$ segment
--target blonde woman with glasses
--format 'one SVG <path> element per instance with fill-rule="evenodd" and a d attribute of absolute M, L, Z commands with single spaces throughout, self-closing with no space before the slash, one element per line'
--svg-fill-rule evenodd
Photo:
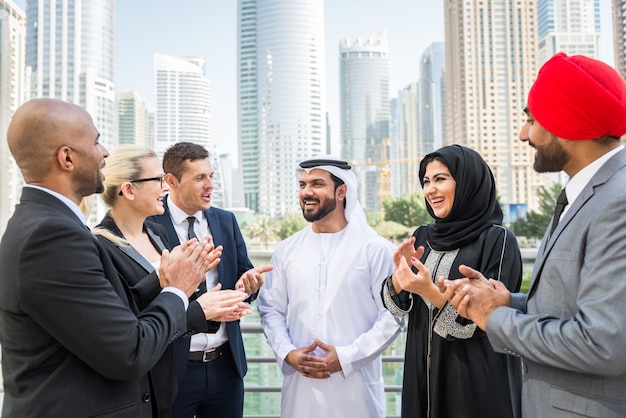
<path fill-rule="evenodd" d="M 122 145 L 111 152 L 103 172 L 105 176 L 104 191 L 101 196 L 104 202 L 110 209 L 96 228 L 94 232 L 110 254 L 117 270 L 128 284 L 138 311 L 142 310 L 162 289 L 157 273 L 162 250 L 169 249 L 166 230 L 161 225 L 145 220 L 150 216 L 164 213 L 163 198 L 170 189 L 164 180 L 165 174 L 156 153 L 149 149 L 132 145 Z M 210 332 L 204 329 L 208 320 L 221 322 L 237 320 L 252 310 L 243 301 L 247 296 L 245 292 L 234 290 L 221 290 L 219 284 L 211 291 L 205 293 L 190 303 L 187 312 L 188 331 L 185 337 L 199 331 Z M 175 394 L 176 380 L 173 347 L 171 343 L 151 371 L 153 386 L 152 393 L 160 418 L 171 417 L 171 404 Z M 214 248 L 205 266 L 207 272 L 220 262 L 222 246 Z"/>

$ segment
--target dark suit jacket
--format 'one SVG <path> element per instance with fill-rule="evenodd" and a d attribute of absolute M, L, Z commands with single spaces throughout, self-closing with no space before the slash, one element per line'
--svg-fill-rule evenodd
<path fill-rule="evenodd" d="M 103 236 L 97 235 L 98 239 L 109 254 L 117 271 L 128 285 L 131 291 L 134 300 L 140 310 L 147 308 L 152 301 L 161 291 L 159 279 L 154 268 L 140 253 L 130 246 L 117 246 Z M 161 358 L 155 365 L 150 372 L 156 404 L 159 412 L 159 418 L 171 417 L 171 406 L 177 390 L 174 368 L 174 345 L 170 344 Z M 160 252 L 169 247 L 167 240 L 167 233 L 164 227 L 152 222 L 144 222 L 144 229 L 148 235 L 154 247 Z M 97 227 L 106 229 L 119 237 L 124 236 L 108 213 Z"/>
<path fill-rule="evenodd" d="M 65 204 L 45 191 L 26 187 L 0 243 L 0 337 L 5 394 L 2 414 L 3 418 L 16 417 L 153 417 L 153 410 L 147 373 L 162 355 L 169 343 L 186 331 L 185 306 L 175 294 L 161 293 L 141 313 L 132 301 L 130 291 L 118 274 L 109 256 L 101 244 Z"/>
<path fill-rule="evenodd" d="M 204 212 L 212 235 L 215 246 L 222 245 L 224 250 L 218 268 L 219 279 L 223 289 L 233 289 L 241 274 L 254 267 L 248 257 L 244 240 L 235 217 L 233 213 L 213 207 Z M 233 321 L 225 323 L 230 348 L 239 374 L 243 378 L 247 371 L 247 365 L 239 321 Z M 168 200 L 164 198 L 165 214 L 148 218 L 162 225 L 167 229 L 169 242 L 173 245 L 179 245 L 179 240 L 171 220 L 167 204 Z M 190 342 L 190 338 L 182 338 L 176 343 L 177 371 L 179 378 L 183 375 L 186 366 Z M 253 294 L 249 300 L 254 300 L 258 294 Z M 205 321 L 208 327 L 210 322 Z"/>

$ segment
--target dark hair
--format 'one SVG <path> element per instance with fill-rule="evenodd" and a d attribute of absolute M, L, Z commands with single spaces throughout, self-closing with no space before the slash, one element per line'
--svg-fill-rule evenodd
<path fill-rule="evenodd" d="M 168 147 L 163 156 L 163 168 L 165 172 L 174 175 L 179 181 L 187 168 L 187 162 L 192 162 L 198 160 L 208 159 L 210 157 L 210 153 L 203 146 L 188 142 L 179 142 Z"/>
<path fill-rule="evenodd" d="M 446 160 L 444 156 L 435 152 L 430 154 L 424 158 L 420 164 L 420 177 L 418 180 L 423 188 L 424 182 L 424 175 L 428 164 L 434 161 L 438 161 L 444 165 L 449 169 L 449 165 Z M 451 172 L 452 177 L 454 178 L 454 174 L 453 176 Z"/>
<path fill-rule="evenodd" d="M 615 142 L 620 142 L 622 138 L 610 136 L 604 136 L 596 139 L 595 140 L 602 145 L 609 145 Z"/>
<path fill-rule="evenodd" d="M 345 183 L 343 180 L 333 174 L 329 172 L 330 176 L 333 181 L 334 185 L 334 190 L 336 193 L 337 188 Z M 347 199 L 344 199 L 343 204 L 345 210 L 347 203 Z"/>
<path fill-rule="evenodd" d="M 329 172 L 330 176 L 334 183 L 334 190 L 336 191 L 338 187 L 344 184 L 345 184 L 344 181 L 333 174 Z"/>

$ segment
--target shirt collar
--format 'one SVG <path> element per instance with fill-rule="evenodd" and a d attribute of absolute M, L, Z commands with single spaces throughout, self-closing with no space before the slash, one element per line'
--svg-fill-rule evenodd
<path fill-rule="evenodd" d="M 186 220 L 190 215 L 186 213 L 174 203 L 172 199 L 170 193 L 167 196 L 167 205 L 172 219 L 176 225 L 179 225 L 186 221 Z M 200 223 L 203 218 L 203 211 L 199 211 L 192 215 Z"/>
<path fill-rule="evenodd" d="M 566 195 L 569 202 L 574 202 L 578 196 L 591 179 L 608 160 L 624 148 L 625 147 L 621 145 L 606 153 L 582 169 L 569 180 L 566 185 Z"/>
<path fill-rule="evenodd" d="M 87 225 L 87 220 L 85 215 L 83 214 L 78 205 L 77 205 L 71 200 L 65 196 L 59 193 L 41 186 L 29 184 L 27 184 L 23 187 L 28 187 L 40 190 L 45 192 L 55 197 L 64 203 L 79 219 L 84 225 Z"/>

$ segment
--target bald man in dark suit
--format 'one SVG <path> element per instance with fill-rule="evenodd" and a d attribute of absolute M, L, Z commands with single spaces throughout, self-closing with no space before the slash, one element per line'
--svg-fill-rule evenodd
<path fill-rule="evenodd" d="M 5 394 L 2 414 L 3 418 L 32 416 L 43 417 L 156 417 L 149 371 L 174 339 L 186 332 L 186 314 L 187 300 L 204 276 L 211 246 L 200 242 L 188 243 L 171 252 L 164 251 L 158 278 L 163 289 L 142 312 L 133 304 L 128 286 L 122 281 L 102 246 L 85 225 L 85 219 L 78 206 L 82 198 L 103 190 L 101 167 L 109 153 L 99 142 L 99 134 L 89 114 L 78 106 L 53 99 L 36 99 L 23 104 L 13 116 L 7 135 L 7 142 L 26 182 L 21 199 L 0 243 L 0 337 Z"/>

